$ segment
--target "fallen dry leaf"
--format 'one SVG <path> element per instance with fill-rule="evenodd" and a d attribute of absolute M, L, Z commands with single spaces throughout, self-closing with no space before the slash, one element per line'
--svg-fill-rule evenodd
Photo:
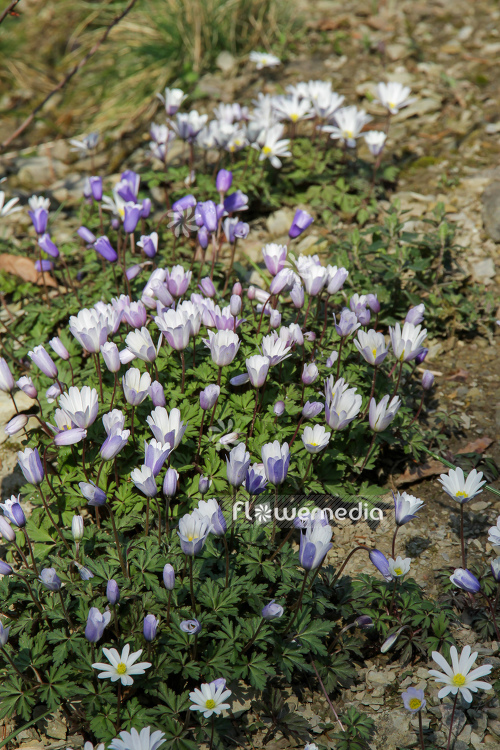
<path fill-rule="evenodd" d="M 458 370 L 451 372 L 447 377 L 446 375 L 445 380 L 450 381 L 466 381 L 469 376 L 469 372 L 463 368 L 459 368 Z"/>
<path fill-rule="evenodd" d="M 8 254 L 0 254 L 0 270 L 13 274 L 28 282 L 34 283 L 43 287 L 43 281 L 42 274 L 36 270 L 34 261 L 25 257 Z M 48 287 L 57 287 L 56 281 L 47 273 L 45 273 L 45 282 Z"/>
<path fill-rule="evenodd" d="M 433 476 L 446 472 L 446 467 L 440 462 L 436 460 L 433 460 L 416 466 L 408 467 L 403 474 L 402 474 L 394 480 L 396 486 L 415 483 L 427 478 Z"/>
<path fill-rule="evenodd" d="M 485 437 L 479 438 L 467 444 L 465 447 L 458 450 L 456 454 L 471 453 L 482 453 L 495 441 L 486 436 Z"/>

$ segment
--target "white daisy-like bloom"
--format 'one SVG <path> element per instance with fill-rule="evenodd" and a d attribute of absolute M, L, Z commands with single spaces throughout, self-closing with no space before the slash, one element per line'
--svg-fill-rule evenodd
<path fill-rule="evenodd" d="M 61 394 L 59 401 L 60 406 L 68 416 L 71 421 L 75 423 L 78 427 L 85 429 L 93 423 L 97 417 L 98 411 L 98 397 L 96 389 L 88 386 L 83 386 L 81 390 L 75 386 L 71 386 L 67 393 Z"/>
<path fill-rule="evenodd" d="M 500 515 L 497 520 L 496 526 L 490 527 L 488 533 L 489 533 L 488 540 L 493 546 L 495 551 L 500 554 Z"/>
<path fill-rule="evenodd" d="M 400 578 L 404 576 L 409 572 L 411 563 L 411 558 L 407 558 L 403 559 L 401 556 L 397 556 L 396 559 L 388 558 L 389 569 L 391 576 L 395 579 Z"/>
<path fill-rule="evenodd" d="M 439 700 L 450 694 L 455 695 L 459 692 L 468 703 L 472 702 L 472 692 L 476 692 L 480 689 L 487 690 L 492 689 L 492 685 L 479 679 L 489 674 L 492 669 L 492 665 L 484 665 L 470 671 L 478 656 L 478 652 L 471 653 L 471 647 L 466 645 L 459 656 L 455 646 L 450 647 L 451 666 L 439 652 L 432 652 L 432 658 L 444 673 L 434 670 L 429 670 L 429 675 L 434 677 L 436 682 L 445 684 L 438 693 Z"/>
<path fill-rule="evenodd" d="M 377 366 L 383 362 L 388 353 L 388 349 L 386 345 L 384 335 L 381 333 L 371 329 L 366 332 L 358 328 L 357 337 L 353 342 L 359 352 L 368 363 L 372 365 Z"/>
<path fill-rule="evenodd" d="M 289 345 L 288 340 L 284 340 L 274 332 L 263 337 L 260 348 L 263 356 L 267 356 L 270 361 L 270 367 L 280 363 L 291 355 L 291 345 Z"/>
<path fill-rule="evenodd" d="M 134 728 L 131 729 L 131 732 L 123 731 L 119 733 L 119 738 L 114 738 L 108 747 L 108 750 L 157 750 L 166 741 L 164 737 L 164 732 L 158 730 L 151 732 L 151 727 L 144 727 L 140 733 Z M 100 744 L 96 750 L 105 746 Z M 86 743 L 84 750 L 88 750 L 86 745 L 91 743 Z"/>
<path fill-rule="evenodd" d="M 280 59 L 276 56 L 270 53 L 266 53 L 254 51 L 249 53 L 249 60 L 255 63 L 258 71 L 266 67 L 275 67 L 280 65 L 281 63 Z"/>
<path fill-rule="evenodd" d="M 382 151 L 384 147 L 387 137 L 386 133 L 382 131 L 371 130 L 363 134 L 364 139 L 367 146 L 370 152 L 374 156 L 378 156 Z"/>
<path fill-rule="evenodd" d="M 137 358 L 150 363 L 156 359 L 156 349 L 151 338 L 151 335 L 146 327 L 142 327 L 141 330 L 137 329 L 128 333 L 125 340 L 127 347 L 135 356 Z"/>
<path fill-rule="evenodd" d="M 293 96 L 284 96 L 276 97 L 274 104 L 274 108 L 280 119 L 286 119 L 293 123 L 296 123 L 302 120 L 309 119 L 313 116 L 313 112 L 311 108 L 311 101 L 305 98 L 300 98 Z"/>
<path fill-rule="evenodd" d="M 358 110 L 355 105 L 339 109 L 335 112 L 332 119 L 333 125 L 327 125 L 322 128 L 324 132 L 329 132 L 331 138 L 339 140 L 343 143 L 352 148 L 356 146 L 356 139 L 360 137 L 363 127 L 374 118 L 370 117 L 364 110 Z"/>
<path fill-rule="evenodd" d="M 398 82 L 394 81 L 392 82 L 384 83 L 382 82 L 377 85 L 377 93 L 378 101 L 392 114 L 397 114 L 401 108 L 406 107 L 415 100 L 408 97 L 412 90 L 407 86 L 405 86 Z"/>
<path fill-rule="evenodd" d="M 111 649 L 103 648 L 103 652 L 110 664 L 102 663 L 95 663 L 91 666 L 98 670 L 102 670 L 97 677 L 101 679 L 109 679 L 113 682 L 120 680 L 122 685 L 127 686 L 132 685 L 134 681 L 131 675 L 141 675 L 145 673 L 145 670 L 152 666 L 150 662 L 145 662 L 135 663 L 142 653 L 142 648 L 136 652 L 130 653 L 130 645 L 126 644 L 123 649 L 121 655 L 115 648 Z"/>
<path fill-rule="evenodd" d="M 422 329 L 422 325 L 415 325 L 405 321 L 402 330 L 399 323 L 396 323 L 394 328 L 390 327 L 389 330 L 393 351 L 397 360 L 404 362 L 415 359 L 423 349 L 422 344 L 427 335 L 427 329 Z"/>
<path fill-rule="evenodd" d="M 28 200 L 28 204 L 31 210 L 35 212 L 38 208 L 42 208 L 49 211 L 50 203 L 50 199 L 42 196 L 32 195 Z"/>
<path fill-rule="evenodd" d="M 87 152 L 92 150 L 96 147 L 99 140 L 99 132 L 91 132 L 88 136 L 84 136 L 80 139 L 71 139 L 69 141 L 73 148 L 69 149 L 72 151 L 80 152 L 81 155 L 85 155 Z"/>
<path fill-rule="evenodd" d="M 208 718 L 214 714 L 219 715 L 222 711 L 230 708 L 230 704 L 224 702 L 231 694 L 231 690 L 226 690 L 226 683 L 225 679 L 219 679 L 209 683 L 202 684 L 200 688 L 196 688 L 193 692 L 190 692 L 189 696 L 192 703 L 189 710 L 202 712 L 204 717 Z"/>
<path fill-rule="evenodd" d="M 289 151 L 289 139 L 282 139 L 284 128 L 283 124 L 277 123 L 261 133 L 258 143 L 252 145 L 258 149 L 260 145 L 259 162 L 268 158 L 272 166 L 278 169 L 283 165 L 279 157 L 291 156 L 291 151 Z"/>
<path fill-rule="evenodd" d="M 459 466 L 455 469 L 450 469 L 449 473 L 440 475 L 438 481 L 441 483 L 444 490 L 449 496 L 461 503 L 467 502 L 478 494 L 482 492 L 483 485 L 486 484 L 486 480 L 482 480 L 483 474 L 475 469 L 471 471 L 466 480 L 463 471 Z"/>
<path fill-rule="evenodd" d="M 306 426 L 301 437 L 304 446 L 309 453 L 314 454 L 319 452 L 326 448 L 329 442 L 332 433 L 327 432 L 324 426 L 318 424 L 313 427 Z"/>
<path fill-rule="evenodd" d="M 92 743 L 88 741 L 84 743 L 84 750 L 100 750 L 105 750 L 105 744 L 101 743 L 95 746 L 95 749 L 93 743 Z"/>
<path fill-rule="evenodd" d="M 22 206 L 16 206 L 19 200 L 20 199 L 16 197 L 11 199 L 5 204 L 5 195 L 4 191 L 0 191 L 0 217 L 4 217 L 14 213 L 22 210 Z"/>

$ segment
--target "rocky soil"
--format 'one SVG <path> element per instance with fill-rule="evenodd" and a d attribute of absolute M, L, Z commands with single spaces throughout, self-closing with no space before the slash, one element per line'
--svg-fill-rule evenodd
<path fill-rule="evenodd" d="M 408 212 L 408 225 L 417 230 L 439 200 L 445 203 L 449 220 L 457 224 L 463 269 L 490 294 L 493 304 L 500 305 L 500 146 L 499 7 L 493 0 L 412 0 L 380 2 L 377 14 L 375 2 L 322 0 L 312 4 L 298 0 L 297 12 L 306 11 L 307 23 L 301 53 L 279 71 L 264 78 L 226 59 L 224 70 L 204 76 L 200 85 L 206 98 L 198 108 L 210 110 L 217 101 L 250 100 L 257 90 L 276 92 L 289 83 L 311 78 L 329 78 L 350 103 L 362 104 L 381 124 L 383 112 L 372 100 L 376 82 L 388 78 L 410 85 L 417 100 L 393 119 L 389 146 L 402 170 L 395 197 Z M 452 331 L 447 339 L 433 341 L 426 365 L 436 376 L 431 408 L 460 413 L 461 429 L 450 445 L 452 453 L 480 448 L 500 466 L 500 405 L 498 398 L 500 367 L 500 328 L 470 340 L 461 340 Z M 402 707 L 400 692 L 410 685 L 426 689 L 428 708 L 423 721 L 427 740 L 443 747 L 450 708 L 437 700 L 437 688 L 427 678 L 427 663 L 401 668 L 389 653 L 367 663 L 339 702 L 340 709 L 352 702 L 375 717 L 377 733 L 370 747 L 391 750 L 415 746 L 417 722 Z M 402 488 L 426 500 L 426 512 L 401 530 L 397 548 L 413 559 L 412 574 L 431 596 L 437 593 L 436 570 L 459 565 L 458 508 L 441 490 L 436 480 L 437 467 L 430 463 L 423 470 L 423 479 L 418 482 L 396 466 L 386 489 Z M 92 165 L 76 159 L 64 138 L 36 147 L 18 148 L 0 157 L 0 177 L 5 175 L 8 194 L 19 195 L 23 203 L 32 192 L 43 192 L 61 205 L 55 241 L 72 238 L 79 223 L 73 209 L 82 194 L 83 180 Z M 485 694 L 476 710 L 463 706 L 458 715 L 460 733 L 454 749 L 500 748 L 500 700 Z M 500 499 L 487 491 L 467 507 L 468 556 L 471 563 L 487 562 L 492 556 L 486 533 L 500 513 Z M 330 561 L 337 565 L 357 542 L 389 550 L 393 527 L 386 521 L 375 531 L 363 523 L 338 526 Z M 61 716 L 37 723 L 16 738 L 21 749 L 82 747 L 83 737 L 67 736 L 66 720 Z M 6 440 L 2 427 L 14 413 L 10 400 L 0 393 L 0 486 L 2 499 L 19 490 L 23 480 L 16 467 L 16 440 Z M 123 168 L 145 164 L 145 147 L 124 141 L 99 154 L 92 168 L 108 172 L 110 162 L 116 172 L 108 180 L 113 183 Z M 280 212 L 253 226 L 246 251 L 256 256 L 265 241 L 278 241 L 289 221 Z M 302 704 L 290 695 L 289 704 L 315 725 L 328 713 L 324 698 L 306 693 Z M 29 220 L 24 212 L 0 221 L 0 238 L 11 239 L 28 231 Z M 500 667 L 497 643 L 477 644 L 482 659 Z M 454 634 L 460 643 L 474 645 L 477 636 L 466 623 Z M 268 748 L 290 748 L 290 741 L 278 736 Z M 356 558 L 345 569 L 348 576 L 360 571 Z M 242 692 L 240 711 L 249 710 L 251 699 Z M 29 399 L 20 393 L 17 398 L 21 408 L 30 406 Z M 4 724 L 0 739 L 10 731 L 10 723 Z M 1 310 L 0 319 L 7 320 L 6 310 Z M 328 745 L 328 736 L 318 740 Z"/>

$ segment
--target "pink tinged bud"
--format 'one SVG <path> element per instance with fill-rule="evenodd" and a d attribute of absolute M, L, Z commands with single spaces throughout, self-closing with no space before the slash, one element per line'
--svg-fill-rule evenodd
<path fill-rule="evenodd" d="M 281 323 L 281 314 L 278 310 L 274 309 L 271 309 L 270 314 L 270 324 L 272 329 L 276 329 L 280 327 Z"/>
<path fill-rule="evenodd" d="M 1 390 L 7 393 L 13 391 L 15 383 L 14 378 L 5 359 L 0 357 L 0 390 Z"/>
<path fill-rule="evenodd" d="M 429 390 L 433 387 L 434 381 L 434 377 L 433 373 L 427 370 L 423 373 L 422 380 L 422 388 L 425 390 Z"/>
<path fill-rule="evenodd" d="M 289 231 L 289 235 L 292 239 L 297 237 L 305 231 L 310 225 L 314 220 L 312 216 L 305 211 L 300 209 L 297 209 L 291 226 Z"/>
<path fill-rule="evenodd" d="M 163 580 L 165 588 L 169 591 L 173 590 L 175 586 L 175 572 L 173 566 L 170 564 L 165 564 L 163 571 Z"/>
<path fill-rule="evenodd" d="M 290 294 L 293 304 L 295 308 L 300 309 L 304 306 L 304 289 L 301 284 L 295 283 L 291 290 Z"/>
<path fill-rule="evenodd" d="M 174 303 L 174 299 L 168 290 L 165 284 L 159 280 L 155 280 L 151 285 L 151 288 L 154 294 L 161 303 L 167 307 L 170 307 Z"/>
<path fill-rule="evenodd" d="M 129 267 L 126 272 L 126 276 L 128 280 L 132 280 L 138 276 L 142 269 L 142 265 L 137 264 L 136 265 Z"/>
<path fill-rule="evenodd" d="M 316 333 L 312 331 L 308 331 L 303 334 L 305 339 L 311 342 L 314 342 L 316 339 Z"/>
<path fill-rule="evenodd" d="M 232 316 L 238 316 L 241 311 L 242 303 L 241 296 L 233 294 L 230 299 L 230 312 Z"/>
<path fill-rule="evenodd" d="M 54 441 L 55 445 L 60 446 L 66 446 L 75 444 L 86 438 L 87 434 L 86 429 L 77 427 L 67 430 L 63 430 L 56 434 Z"/>
<path fill-rule="evenodd" d="M 421 323 L 424 319 L 425 306 L 422 302 L 421 304 L 411 308 L 406 315 L 405 322 L 411 323 L 417 325 Z"/>
<path fill-rule="evenodd" d="M 216 293 L 215 287 L 210 277 L 202 278 L 198 287 L 206 297 L 212 298 Z"/>
<path fill-rule="evenodd" d="M 270 285 L 270 294 L 275 295 L 280 294 L 283 289 L 289 284 L 290 280 L 290 274 L 289 269 L 285 268 L 278 272 L 276 276 L 273 279 Z"/>
<path fill-rule="evenodd" d="M 117 345 L 113 342 L 107 342 L 102 345 L 100 350 L 104 360 L 106 366 L 109 371 L 114 373 L 119 371 L 121 364 L 119 351 Z"/>
<path fill-rule="evenodd" d="M 37 390 L 32 381 L 30 377 L 22 376 L 16 383 L 16 384 L 20 390 L 21 390 L 32 399 L 36 399 L 38 394 Z"/>
<path fill-rule="evenodd" d="M 15 541 L 15 534 L 14 530 L 10 524 L 4 516 L 0 516 L 0 534 L 6 541 L 11 542 Z"/>
<path fill-rule="evenodd" d="M 311 363 L 306 365 L 305 363 L 301 378 L 303 383 L 306 385 L 310 385 L 315 382 L 319 375 L 319 371 L 315 363 Z"/>
<path fill-rule="evenodd" d="M 19 414 L 9 421 L 5 427 L 5 433 L 10 436 L 12 436 L 17 433 L 21 431 L 26 425 L 28 421 L 28 416 L 24 414 Z"/>
<path fill-rule="evenodd" d="M 236 282 L 233 286 L 232 293 L 233 295 L 237 295 L 241 296 L 243 291 L 243 290 L 242 286 L 240 282 Z"/>
<path fill-rule="evenodd" d="M 220 387 L 215 384 L 209 384 L 204 390 L 200 392 L 200 407 L 204 410 L 208 410 L 212 408 L 217 401 L 220 394 Z"/>
<path fill-rule="evenodd" d="M 371 310 L 376 314 L 380 313 L 381 306 L 376 294 L 370 293 L 367 296 L 367 303 Z"/>
<path fill-rule="evenodd" d="M 199 490 L 200 494 L 205 495 L 208 491 L 209 490 L 212 483 L 212 480 L 207 477 L 203 476 L 205 475 L 200 475 L 199 482 Z"/>
<path fill-rule="evenodd" d="M 177 494 L 178 480 L 179 475 L 177 471 L 171 467 L 169 467 L 165 475 L 163 483 L 163 492 L 166 497 L 173 497 Z"/>
<path fill-rule="evenodd" d="M 274 406 L 273 409 L 275 415 L 277 416 L 281 416 L 285 411 L 285 405 L 284 401 L 277 401 Z"/>
<path fill-rule="evenodd" d="M 247 291 L 247 296 L 249 300 L 254 300 L 256 296 L 256 290 L 254 286 L 250 286 Z"/>
<path fill-rule="evenodd" d="M 150 387 L 150 396 L 154 406 L 157 407 L 165 407 L 166 402 L 164 390 L 162 385 L 158 381 L 154 381 Z"/>
<path fill-rule="evenodd" d="M 48 342 L 53 351 L 62 359 L 67 361 L 71 357 L 68 351 L 59 337 L 54 337 Z"/>
<path fill-rule="evenodd" d="M 88 244 L 92 244 L 97 240 L 96 236 L 86 227 L 82 226 L 77 230 L 77 234 Z"/>
<path fill-rule="evenodd" d="M 130 350 L 126 349 L 119 352 L 119 356 L 121 364 L 125 365 L 128 364 L 134 360 L 135 360 L 136 356 Z"/>
<path fill-rule="evenodd" d="M 54 362 L 43 346 L 39 344 L 39 346 L 34 347 L 33 351 L 28 352 L 28 355 L 37 367 L 47 376 L 54 379 L 58 377 L 58 369 Z"/>

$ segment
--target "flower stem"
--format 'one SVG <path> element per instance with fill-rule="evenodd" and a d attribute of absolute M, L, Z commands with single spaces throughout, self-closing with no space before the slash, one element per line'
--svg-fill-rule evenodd
<path fill-rule="evenodd" d="M 229 552 L 227 540 L 225 535 L 224 533 L 223 537 L 225 552 L 225 564 L 226 568 L 225 577 L 225 589 L 227 589 L 229 581 Z"/>
<path fill-rule="evenodd" d="M 115 727 L 117 734 L 120 730 L 120 723 L 121 701 L 121 681 L 118 682 L 117 697 L 117 704 L 116 721 L 116 725 Z"/>
<path fill-rule="evenodd" d="M 51 513 L 49 508 L 45 497 L 40 485 L 38 486 L 43 504 L 48 516 L 51 523 L 54 527 L 60 538 L 66 547 L 67 551 L 71 553 L 71 550 L 69 545 L 55 521 Z"/>
<path fill-rule="evenodd" d="M 360 470 L 360 474 L 363 471 L 368 461 L 373 449 L 377 434 L 378 433 L 374 432 L 370 445 L 362 465 Z"/>
<path fill-rule="evenodd" d="M 398 390 L 400 383 L 402 372 L 404 362 L 401 362 L 396 383 L 395 388 L 392 394 L 390 401 L 397 395 Z"/>
<path fill-rule="evenodd" d="M 292 525 L 292 527 L 285 538 L 283 540 L 278 547 L 269 560 L 269 562 L 272 562 L 283 547 L 290 538 L 292 535 L 294 531 L 294 527 Z"/>
<path fill-rule="evenodd" d="M 329 706 L 333 713 L 340 727 L 341 731 L 346 731 L 328 695 L 320 676 L 314 661 L 311 657 L 311 663 L 316 674 L 319 683 L 323 693 L 324 694 Z"/>
<path fill-rule="evenodd" d="M 371 401 L 374 395 L 375 387 L 376 383 L 376 379 L 378 367 L 379 366 L 375 365 L 374 368 L 371 390 L 369 398 L 365 408 L 361 416 L 361 419 L 364 419 L 369 409 Z"/>
<path fill-rule="evenodd" d="M 242 653 L 246 653 L 255 641 L 265 621 L 262 619 L 257 628 L 253 636 L 243 649 Z"/>
<path fill-rule="evenodd" d="M 63 611 L 65 617 L 71 629 L 73 630 L 75 629 L 71 619 L 65 605 L 64 600 L 61 589 L 59 589 L 58 592 L 60 598 Z"/>
<path fill-rule="evenodd" d="M 182 372 L 181 389 L 181 393 L 184 393 L 185 381 L 185 360 L 184 351 L 180 350 L 180 354 L 182 366 Z"/>
<path fill-rule="evenodd" d="M 193 574 L 193 557 L 189 555 L 189 567 L 190 589 L 190 593 L 192 606 L 195 616 L 197 612 L 196 607 L 196 603 L 194 595 Z"/>
<path fill-rule="evenodd" d="M 118 378 L 117 373 L 114 373 L 114 385 L 110 406 L 110 411 L 112 411 L 116 392 Z"/>
<path fill-rule="evenodd" d="M 344 339 L 345 338 L 341 337 L 338 354 L 337 365 L 336 380 L 340 379 L 339 378 L 340 371 L 341 357 L 344 340 Z"/>
<path fill-rule="evenodd" d="M 446 750 L 450 750 L 453 725 L 454 717 L 459 693 L 458 690 L 455 696 L 451 717 L 450 726 L 450 728 L 448 738 L 448 740 Z"/>
<path fill-rule="evenodd" d="M 331 587 L 336 583 L 340 576 L 350 559 L 357 551 L 361 550 L 370 551 L 368 547 L 364 545 L 359 545 L 352 550 L 347 556 L 342 565 L 339 569 L 332 582 Z"/>
<path fill-rule="evenodd" d="M 129 577 L 123 556 L 116 526 L 115 521 L 114 514 L 110 505 L 109 502 L 107 506 L 109 513 L 115 539 L 115 543 L 119 557 L 122 572 L 125 578 L 129 578 Z"/>
<path fill-rule="evenodd" d="M 460 505 L 460 531 L 461 545 L 462 563 L 462 567 L 466 570 L 466 552 L 465 548 L 464 527 L 464 507 L 462 502 Z"/>
<path fill-rule="evenodd" d="M 399 526 L 396 526 L 396 529 L 393 536 L 392 545 L 392 558 L 395 559 L 395 548 L 396 538 L 399 530 Z"/>
<path fill-rule="evenodd" d="M 422 715 L 421 711 L 418 712 L 419 720 L 419 736 L 421 748 L 421 750 L 425 750 L 424 739 L 423 732 L 423 728 Z"/>

